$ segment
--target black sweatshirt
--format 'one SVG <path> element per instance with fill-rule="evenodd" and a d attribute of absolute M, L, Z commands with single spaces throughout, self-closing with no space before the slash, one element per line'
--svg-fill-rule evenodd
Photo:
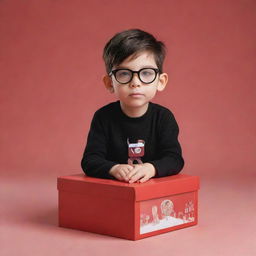
<path fill-rule="evenodd" d="M 156 170 L 156 177 L 161 177 L 176 174 L 180 172 L 184 165 L 181 148 L 178 139 L 179 128 L 171 111 L 164 107 L 150 102 L 147 111 L 143 116 L 134 118 L 129 117 L 122 112 L 119 101 L 109 104 L 96 111 L 93 118 L 87 140 L 87 144 L 84 153 L 81 164 L 83 171 L 89 176 L 101 178 L 115 178 L 109 174 L 109 170 L 116 164 L 127 164 L 128 156 L 128 148 L 127 139 L 134 142 L 138 140 L 145 140 L 145 149 L 144 156 L 140 158 L 145 163 L 152 163 Z"/>

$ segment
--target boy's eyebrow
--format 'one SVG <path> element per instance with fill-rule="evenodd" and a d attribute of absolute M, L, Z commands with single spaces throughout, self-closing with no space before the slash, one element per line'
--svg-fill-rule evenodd
<path fill-rule="evenodd" d="M 159 68 L 152 65 L 145 65 L 147 66 L 143 66 L 138 69 L 138 70 L 146 68 L 155 68 L 153 69 L 157 68 Z M 120 66 L 115 67 L 114 69 L 128 69 L 133 70 L 131 68 L 120 65 Z M 133 71 L 135 71 L 134 69 Z"/>

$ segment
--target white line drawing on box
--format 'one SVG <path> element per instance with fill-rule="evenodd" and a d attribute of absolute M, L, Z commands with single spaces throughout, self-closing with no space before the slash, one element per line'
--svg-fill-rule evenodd
<path fill-rule="evenodd" d="M 181 225 L 191 222 L 195 221 L 195 206 L 193 200 L 188 200 L 180 204 L 174 204 L 170 198 L 165 198 L 164 200 L 158 201 L 152 202 L 151 207 L 150 205 L 151 209 L 152 217 L 147 209 L 146 212 L 148 213 L 140 213 L 140 234 L 143 234 L 163 229 Z M 157 212 L 159 208 L 160 213 Z M 176 214 L 175 208 L 178 212 Z"/>
<path fill-rule="evenodd" d="M 155 204 L 153 207 L 152 205 L 152 212 L 153 220 L 153 224 L 158 224 L 160 222 L 158 214 L 158 208 Z"/>
<path fill-rule="evenodd" d="M 185 206 L 185 211 L 184 209 L 185 215 L 185 219 L 188 221 L 193 221 L 195 220 L 194 215 L 194 203 L 191 201 L 190 201 L 186 203 Z"/>
<path fill-rule="evenodd" d="M 172 201 L 170 200 L 164 200 L 163 202 L 162 200 L 161 207 L 162 216 L 166 219 L 167 219 L 172 216 L 172 217 L 176 218 L 176 214 L 174 210 L 174 205 Z"/>
<path fill-rule="evenodd" d="M 142 213 L 141 215 L 140 213 L 140 225 L 143 226 L 149 223 L 150 216 L 146 214 Z"/>
<path fill-rule="evenodd" d="M 179 212 L 177 218 L 178 216 L 178 218 L 183 220 L 183 224 L 184 223 L 186 222 L 186 218 L 184 213 L 183 212 Z"/>

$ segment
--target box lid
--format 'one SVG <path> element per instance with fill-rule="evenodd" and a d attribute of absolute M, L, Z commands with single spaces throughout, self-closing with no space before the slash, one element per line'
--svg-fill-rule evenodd
<path fill-rule="evenodd" d="M 100 179 L 98 178 L 88 177 L 83 174 L 77 174 L 75 175 L 58 177 L 58 190 L 61 191 L 84 194 L 92 196 L 107 196 L 112 198 L 128 200 L 139 201 L 163 197 L 167 195 L 177 194 L 194 191 L 199 189 L 199 177 L 182 174 L 171 176 L 159 178 L 154 178 L 144 183 L 135 183 L 131 184 L 124 182 L 116 180 Z"/>

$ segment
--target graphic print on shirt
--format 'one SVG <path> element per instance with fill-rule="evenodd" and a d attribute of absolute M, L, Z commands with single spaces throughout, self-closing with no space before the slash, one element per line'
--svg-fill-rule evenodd
<path fill-rule="evenodd" d="M 141 159 L 142 156 L 143 158 L 145 151 L 145 141 L 140 139 L 139 139 L 134 142 L 131 142 L 128 137 L 127 139 L 128 149 L 128 164 L 131 165 L 135 163 L 133 162 L 137 161 L 138 164 L 142 164 L 143 163 Z"/>

